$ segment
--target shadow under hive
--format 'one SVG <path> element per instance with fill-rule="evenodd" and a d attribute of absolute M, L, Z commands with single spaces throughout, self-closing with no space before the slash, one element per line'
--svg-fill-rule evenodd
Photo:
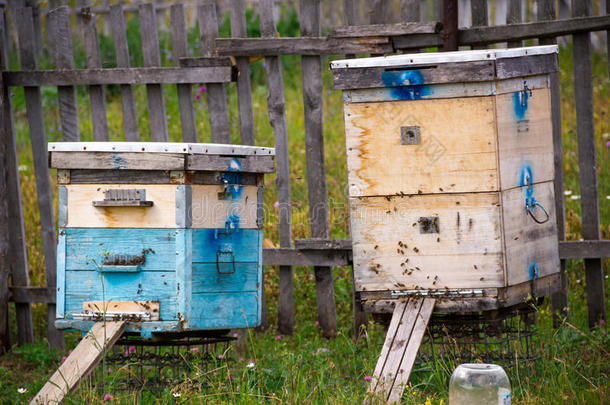
<path fill-rule="evenodd" d="M 534 344 L 534 339 L 537 333 L 535 327 L 537 313 L 533 306 L 526 304 L 493 312 L 474 313 L 466 315 L 446 314 L 436 314 L 432 316 L 420 349 L 417 361 L 420 371 L 434 369 L 437 364 L 448 364 L 451 369 L 461 363 L 481 362 L 498 364 L 507 369 L 524 365 L 531 365 L 535 368 L 535 362 L 539 357 Z"/>
<path fill-rule="evenodd" d="M 212 334 L 200 333 L 187 336 L 180 334 L 166 337 L 162 340 L 156 341 L 148 341 L 132 336 L 123 336 L 106 355 L 104 360 L 88 378 L 88 384 L 90 388 L 103 392 L 108 388 L 114 391 L 140 391 L 159 392 L 175 386 L 187 384 L 193 388 L 205 388 L 206 382 L 206 375 L 227 361 L 226 353 L 231 341 L 236 338 L 220 333 Z"/>

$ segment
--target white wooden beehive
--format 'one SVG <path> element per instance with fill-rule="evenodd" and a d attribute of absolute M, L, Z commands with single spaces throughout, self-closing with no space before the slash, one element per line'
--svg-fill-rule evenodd
<path fill-rule="evenodd" d="M 490 309 L 515 304 L 530 295 L 545 295 L 558 288 L 559 263 L 553 186 L 554 172 L 550 90 L 550 74 L 557 71 L 557 46 L 419 54 L 337 61 L 331 64 L 336 88 L 344 90 L 344 105 L 352 240 L 356 291 L 366 303 L 412 295 L 429 295 L 448 298 L 445 308 L 458 310 L 467 300 L 473 309 Z"/>

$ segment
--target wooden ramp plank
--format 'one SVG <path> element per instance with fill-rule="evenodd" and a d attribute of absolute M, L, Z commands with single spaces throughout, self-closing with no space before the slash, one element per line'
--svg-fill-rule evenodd
<path fill-rule="evenodd" d="M 117 321 L 115 322 L 100 322 L 96 323 L 45 385 L 32 400 L 29 404 L 57 404 L 63 402 L 65 396 L 77 386 L 81 380 L 90 373 L 125 330 L 127 321 Z"/>
<path fill-rule="evenodd" d="M 369 392 L 374 398 L 386 400 L 390 403 L 399 402 L 415 361 L 415 358 L 435 304 L 435 299 L 427 298 L 409 298 L 411 299 L 396 304 L 383 348 L 375 370 L 373 379 L 369 388 Z"/>

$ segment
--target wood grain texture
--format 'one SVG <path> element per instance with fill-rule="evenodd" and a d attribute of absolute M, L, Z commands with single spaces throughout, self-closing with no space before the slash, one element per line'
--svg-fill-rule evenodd
<path fill-rule="evenodd" d="M 238 69 L 237 88 L 239 115 L 239 122 L 241 143 L 247 145 L 255 145 L 255 139 L 252 106 L 249 62 L 248 57 L 237 57 L 236 61 Z M 246 12 L 246 5 L 245 0 L 232 0 L 230 10 L 231 32 L 232 37 L 239 37 L 243 38 L 247 37 Z"/>
<path fill-rule="evenodd" d="M 126 33 L 126 27 L 125 18 L 123 12 L 123 7 L 120 3 L 110 6 L 110 23 L 112 28 L 117 62 L 117 67 L 122 68 L 130 68 L 130 58 Z M 139 138 L 138 134 L 137 117 L 133 90 L 131 85 L 125 84 L 120 86 L 121 90 L 122 109 L 123 117 L 123 129 L 125 133 L 125 141 L 137 141 Z"/>
<path fill-rule="evenodd" d="M 278 222 L 279 244 L 280 248 L 290 248 L 292 244 L 292 223 L 289 151 L 284 89 L 281 61 L 278 56 L 270 56 L 265 59 L 269 91 L 267 98 L 267 105 L 270 124 L 274 132 L 277 163 L 276 180 L 276 187 L 278 195 Z M 279 272 L 280 284 L 278 307 L 278 330 L 284 334 L 294 334 L 294 288 L 293 271 L 291 266 L 280 266 Z M 273 15 L 273 0 L 262 0 L 260 4 L 260 28 L 262 37 L 267 38 L 277 37 L 277 30 Z"/>
<path fill-rule="evenodd" d="M 420 0 L 401 0 L 400 6 L 401 8 L 401 20 L 404 22 L 419 22 L 421 13 L 420 8 Z"/>
<path fill-rule="evenodd" d="M 402 70 L 395 68 L 389 71 L 387 67 L 373 68 L 353 68 L 333 69 L 333 81 L 335 89 L 345 90 L 349 89 L 378 88 L 416 85 L 424 94 L 428 84 L 466 82 L 479 82 L 492 80 L 495 76 L 495 67 L 493 61 L 472 61 L 440 64 L 430 67 L 413 68 L 409 67 Z M 416 93 L 412 98 L 418 98 Z"/>
<path fill-rule="evenodd" d="M 302 56 L 301 60 L 303 79 L 302 83 L 303 89 L 304 116 L 305 124 L 305 139 L 308 193 L 311 237 L 328 237 L 328 206 L 326 185 L 323 128 L 323 102 L 322 61 L 320 56 Z M 332 269 L 327 267 L 315 267 L 315 272 L 318 313 L 318 319 L 324 335 L 329 338 L 334 338 L 337 333 L 337 326 Z M 300 26 L 301 36 L 320 36 L 321 5 L 320 0 L 305 0 L 300 3 Z"/>
<path fill-rule="evenodd" d="M 0 77 L 0 120 L 2 124 L 0 127 L 1 138 L 0 145 L 0 355 L 10 350 L 9 311 L 9 290 L 10 258 L 9 260 L 10 246 L 9 203 L 9 160 L 8 155 L 11 151 L 8 146 L 7 138 L 12 138 L 13 133 L 7 133 L 7 129 L 11 128 L 5 123 L 12 120 L 10 108 L 5 108 L 5 103 L 8 103 L 9 92 Z M 2 41 L 3 50 L 5 45 L 4 16 L 3 11 L 0 12 L 0 39 Z"/>
<path fill-rule="evenodd" d="M 211 185 L 207 186 L 195 185 L 192 188 L 192 228 L 209 228 L 224 229 L 227 225 L 227 220 L 236 227 L 243 228 L 258 228 L 257 221 L 257 199 L 258 187 L 254 186 L 229 186 L 228 192 L 231 196 L 227 199 L 218 198 L 225 193 L 223 185 Z"/>
<path fill-rule="evenodd" d="M 575 97 L 578 143 L 579 176 L 581 193 L 582 235 L 585 240 L 600 240 L 599 194 L 597 172 L 593 99 L 592 66 L 592 54 L 590 33 L 573 35 L 574 53 L 573 52 Z M 606 320 L 606 306 L 603 262 L 599 259 L 586 259 L 585 264 L 589 327 L 594 327 L 601 320 Z M 572 1 L 573 16 L 586 16 L 591 14 L 591 8 L 589 2 Z"/>
<path fill-rule="evenodd" d="M 219 143 L 230 143 L 230 127 L 228 115 L 228 110 L 225 89 L 223 84 L 207 83 L 207 98 L 212 142 Z M 215 41 L 215 39 L 218 35 L 218 24 L 216 14 L 216 6 L 214 2 L 210 0 L 205 0 L 197 7 L 202 52 L 204 56 L 212 57 L 217 55 Z"/>
<path fill-rule="evenodd" d="M 533 183 L 553 181 L 554 175 L 554 162 L 550 94 L 550 89 L 533 90 L 531 96 L 520 91 L 496 96 L 496 109 L 500 189 L 505 190 L 524 185 L 523 180 L 524 170 L 531 174 Z"/>
<path fill-rule="evenodd" d="M 178 84 L 177 89 L 181 123 L 182 137 L 183 142 L 197 142 L 198 138 L 195 117 L 193 102 L 193 97 L 191 85 L 187 84 Z M 170 13 L 172 36 L 172 53 L 175 66 L 180 66 L 180 58 L 188 56 L 188 50 L 184 10 L 183 4 L 173 4 Z"/>
<path fill-rule="evenodd" d="M 105 92 L 103 87 L 98 85 L 93 85 L 89 87 L 91 107 L 91 115 L 94 140 L 102 142 L 109 140 Z M 96 16 L 89 11 L 83 11 L 80 16 L 84 32 L 85 46 L 87 57 L 87 67 L 90 69 L 102 69 L 102 62 L 96 24 Z"/>
<path fill-rule="evenodd" d="M 91 301 L 83 302 L 83 311 L 105 314 L 109 312 L 116 313 L 146 313 L 150 314 L 150 321 L 156 321 L 160 320 L 159 314 L 160 308 L 160 303 L 157 301 L 144 301 L 140 300 L 138 301 L 134 300 L 126 301 Z"/>
<path fill-rule="evenodd" d="M 232 171 L 236 169 L 240 172 L 249 173 L 272 173 L 275 169 L 275 161 L 274 156 L 254 155 L 238 157 L 231 157 L 216 155 L 210 155 L 199 154 L 195 155 L 188 155 L 186 158 L 186 170 L 226 171 Z"/>
<path fill-rule="evenodd" d="M 347 103 L 344 107 L 348 164 L 348 179 L 350 196 L 363 196 L 405 194 L 490 191 L 498 189 L 494 111 L 494 97 L 477 97 L 475 98 L 426 100 L 414 100 L 378 103 Z M 420 126 L 421 145 L 401 145 L 401 126 Z M 468 116 L 468 125 L 463 124 Z"/>
<path fill-rule="evenodd" d="M 522 19 L 521 0 L 508 0 L 507 18 L 506 23 L 511 24 L 521 23 Z M 522 47 L 522 42 L 518 40 L 513 41 L 508 41 L 507 45 L 509 48 Z"/>
<path fill-rule="evenodd" d="M 51 288 L 55 287 L 56 273 L 56 248 L 54 212 L 46 149 L 46 137 L 40 88 L 30 87 L 24 89 L 35 173 L 38 204 L 41 221 L 42 239 L 44 254 L 45 273 L 47 284 Z M 22 69 L 27 70 L 35 70 L 37 66 L 37 56 L 35 52 L 32 13 L 30 8 L 16 9 L 17 28 L 19 40 L 19 52 Z M 47 308 L 47 320 L 49 327 L 47 331 L 49 342 L 52 347 L 62 348 L 64 344 L 62 335 L 56 332 L 53 326 L 55 310 L 51 304 Z M 25 323 L 32 321 L 25 319 L 19 319 L 24 323 L 18 324 L 19 342 L 33 342 L 32 326 Z M 13 269 L 13 284 L 27 286 L 29 282 L 26 268 Z"/>
<path fill-rule="evenodd" d="M 29 404 L 44 404 L 59 403 L 63 402 L 64 397 L 70 393 L 95 367 L 101 360 L 105 353 L 109 350 L 122 334 L 128 324 L 124 321 L 118 321 L 116 322 L 100 322 L 95 324 L 45 385 L 32 400 Z"/>
<path fill-rule="evenodd" d="M 48 14 L 49 23 L 48 40 L 54 48 L 54 53 L 56 69 L 74 69 L 73 48 L 71 34 L 70 21 L 67 7 L 59 7 Z M 58 86 L 58 92 L 59 106 L 62 132 L 64 141 L 76 141 L 80 140 L 78 113 L 76 94 L 76 90 L 74 86 Z"/>
<path fill-rule="evenodd" d="M 251 328 L 259 326 L 260 322 L 260 294 L 256 292 L 241 292 L 237 293 L 225 293 L 221 294 L 199 293 L 192 295 L 192 309 L 188 321 L 188 327 L 192 329 L 200 329 L 204 330 L 215 329 L 240 328 Z"/>
<path fill-rule="evenodd" d="M 536 278 L 559 272 L 559 262 L 556 221 L 554 210 L 554 197 L 552 179 L 543 183 L 538 183 L 533 186 L 533 197 L 545 208 L 549 215 L 549 221 L 543 224 L 536 223 L 524 210 L 527 191 L 526 187 L 518 188 L 502 192 L 502 210 L 506 264 L 507 286 L 518 284 Z M 533 213 L 542 219 L 546 217 L 538 206 Z M 534 275 L 532 266 L 537 267 Z"/>
<path fill-rule="evenodd" d="M 50 167 L 58 169 L 91 169 L 134 170 L 184 170 L 185 158 L 183 154 L 169 153 L 152 153 L 128 152 L 122 153 L 100 152 L 81 152 L 77 153 L 69 152 L 50 152 Z"/>
<path fill-rule="evenodd" d="M 72 184 L 66 186 L 68 194 L 67 203 L 67 227 L 104 228 L 172 228 L 177 227 L 176 204 L 176 185 L 145 185 L 147 186 L 124 184 L 117 185 L 81 184 Z M 146 192 L 146 199 L 153 202 L 153 206 L 149 207 L 97 207 L 93 205 L 94 201 L 104 201 L 104 191 L 110 188 L 115 189 L 125 189 L 144 188 Z"/>
<path fill-rule="evenodd" d="M 142 48 L 143 62 L 145 67 L 157 67 L 161 66 L 160 57 L 159 43 L 155 10 L 152 4 L 141 4 L 139 7 L 140 28 L 142 37 Z M 152 141 L 163 142 L 167 142 L 169 139 L 167 126 L 165 102 L 164 100 L 163 87 L 157 84 L 146 84 L 151 135 Z"/>
<path fill-rule="evenodd" d="M 499 199 L 498 193 L 474 193 L 470 194 L 443 194 L 397 197 L 392 197 L 390 202 L 384 197 L 350 198 L 351 226 L 356 284 L 356 291 L 383 291 L 422 288 L 427 289 L 500 287 L 504 285 L 504 270 Z M 438 233 L 421 233 L 420 218 L 438 217 Z"/>

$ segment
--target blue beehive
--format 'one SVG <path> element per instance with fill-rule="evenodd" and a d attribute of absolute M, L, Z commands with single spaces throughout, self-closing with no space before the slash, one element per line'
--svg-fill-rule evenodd
<path fill-rule="evenodd" d="M 156 333 L 194 331 L 254 327 L 260 324 L 261 315 L 262 251 L 262 205 L 263 173 L 273 172 L 275 149 L 232 145 L 171 143 L 49 143 L 50 167 L 58 169 L 59 196 L 57 274 L 57 328 L 87 331 L 93 323 L 102 319 L 126 319 L 130 321 L 127 330 L 149 338 Z"/>

